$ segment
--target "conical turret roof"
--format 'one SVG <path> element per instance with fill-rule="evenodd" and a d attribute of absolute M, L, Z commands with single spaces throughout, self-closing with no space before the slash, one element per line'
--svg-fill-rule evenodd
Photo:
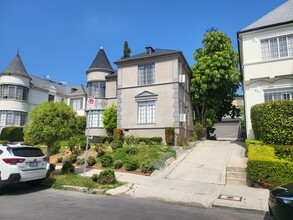
<path fill-rule="evenodd" d="M 2 73 L 5 74 L 17 74 L 22 75 L 29 76 L 19 54 L 18 52 L 15 57 L 8 66 Z"/>
<path fill-rule="evenodd" d="M 114 71 L 106 55 L 104 50 L 102 49 L 104 48 L 100 48 L 100 49 L 94 60 L 91 65 L 89 69 L 89 70 L 94 69 L 102 69 L 107 70 L 113 72 L 114 72 Z"/>

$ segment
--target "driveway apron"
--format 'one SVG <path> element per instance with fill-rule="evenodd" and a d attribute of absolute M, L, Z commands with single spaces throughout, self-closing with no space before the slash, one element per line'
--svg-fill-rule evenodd
<path fill-rule="evenodd" d="M 184 159 L 171 170 L 165 170 L 164 177 L 168 179 L 173 179 L 185 181 L 198 182 L 217 184 L 223 185 L 225 184 L 226 168 L 233 150 L 234 144 L 230 142 L 226 141 L 206 141 L 199 143 L 197 147 L 192 150 Z"/>

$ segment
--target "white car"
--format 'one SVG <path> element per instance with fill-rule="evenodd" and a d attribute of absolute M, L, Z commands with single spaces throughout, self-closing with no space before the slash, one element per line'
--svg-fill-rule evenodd
<path fill-rule="evenodd" d="M 5 145 L 6 144 L 0 144 L 0 187 L 10 184 L 21 182 L 26 182 L 31 183 L 35 185 L 40 184 L 45 178 L 49 176 L 49 170 L 50 166 L 49 162 L 49 158 L 44 156 L 44 155 L 40 148 L 18 144 L 14 145 L 9 144 Z"/>

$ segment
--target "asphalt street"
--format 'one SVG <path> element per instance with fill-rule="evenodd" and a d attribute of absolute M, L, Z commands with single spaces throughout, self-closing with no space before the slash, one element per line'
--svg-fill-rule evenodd
<path fill-rule="evenodd" d="M 44 220 L 48 219 L 61 220 L 77 220 L 117 219 L 122 220 L 131 219 L 166 219 L 171 220 L 186 219 L 223 220 L 247 220 L 256 219 L 254 220 L 267 219 L 264 216 L 259 214 L 219 209 L 215 208 L 202 208 L 185 206 L 141 199 L 124 197 L 95 195 L 76 192 L 57 190 L 44 187 L 36 187 L 32 188 L 24 184 L 11 186 L 4 189 L 0 197 L 0 205 L 1 209 L 0 216 L 0 220 L 37 220 L 41 219 Z"/>

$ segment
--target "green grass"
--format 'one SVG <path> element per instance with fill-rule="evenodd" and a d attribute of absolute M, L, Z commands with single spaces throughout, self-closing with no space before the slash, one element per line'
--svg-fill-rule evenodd
<path fill-rule="evenodd" d="M 80 175 L 74 174 L 70 174 L 64 175 L 60 173 L 54 172 L 52 173 L 51 173 L 50 177 L 46 179 L 43 183 L 47 184 L 52 185 L 52 188 L 59 189 L 63 189 L 63 185 L 77 186 L 81 187 L 85 187 L 88 189 L 94 189 L 94 188 L 107 190 L 121 186 L 123 183 L 118 182 L 118 183 L 111 185 L 101 185 L 92 181 L 91 177 L 85 177 Z"/>

